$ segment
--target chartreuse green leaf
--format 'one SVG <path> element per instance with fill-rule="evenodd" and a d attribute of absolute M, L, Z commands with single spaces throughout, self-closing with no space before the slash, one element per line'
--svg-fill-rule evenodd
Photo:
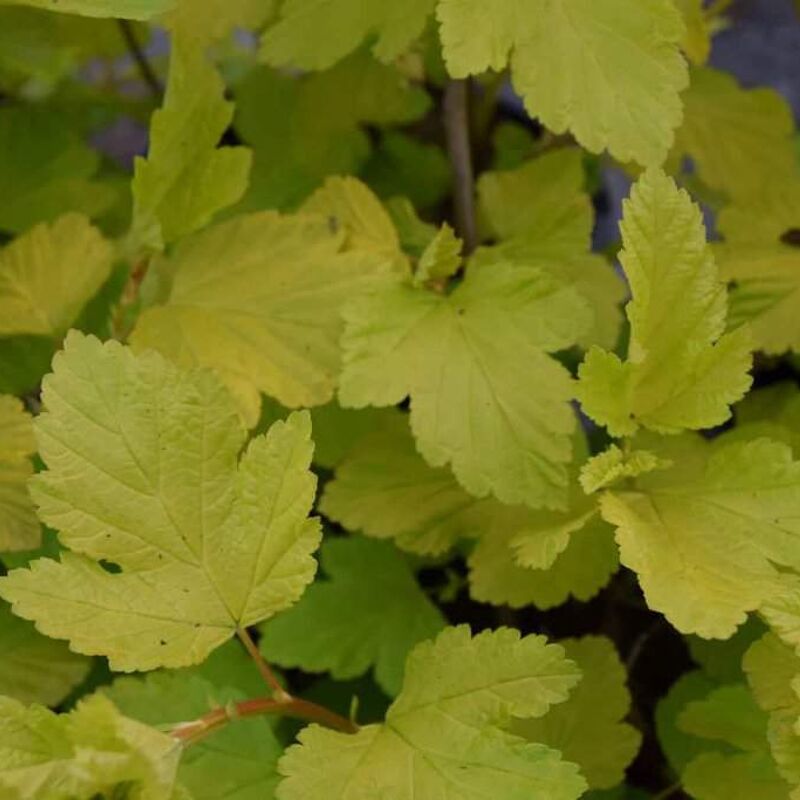
<path fill-rule="evenodd" d="M 759 706 L 769 713 L 768 739 L 771 752 L 780 774 L 792 787 L 791 798 L 800 797 L 800 657 L 774 635 L 770 633 L 754 644 L 746 654 L 743 665 Z"/>
<path fill-rule="evenodd" d="M 573 286 L 589 303 L 594 314 L 594 325 L 577 341 L 582 348 L 595 344 L 609 348 L 616 344 L 621 322 L 620 306 L 626 294 L 624 285 L 604 259 L 590 252 L 594 218 L 591 201 L 584 188 L 583 154 L 576 148 L 562 148 L 528 161 L 516 169 L 483 173 L 478 182 L 479 207 L 487 234 L 500 241 L 492 247 L 480 247 L 474 256 L 474 261 L 488 264 L 508 262 L 537 267 Z"/>
<path fill-rule="evenodd" d="M 366 38 L 374 39 L 372 51 L 378 59 L 388 62 L 400 55 L 422 34 L 427 18 L 433 10 L 436 0 L 409 0 L 403 4 L 385 3 L 364 3 L 359 0 L 288 0 L 282 4 L 278 22 L 266 31 L 262 40 L 260 54 L 263 60 L 275 66 L 293 66 L 308 69 L 327 69 L 360 46 Z"/>
<path fill-rule="evenodd" d="M 4 202 L 0 210 L 0 229 L 19 233 L 40 222 L 49 222 L 68 211 L 78 212 L 94 218 L 107 209 L 114 201 L 113 189 L 92 179 L 99 167 L 100 159 L 70 127 L 68 117 L 44 108 L 9 104 L 0 109 L 0 189 L 0 195 L 13 198 L 13 202 Z"/>
<path fill-rule="evenodd" d="M 283 749 L 267 717 L 251 717 L 235 721 L 194 744 L 183 753 L 178 770 L 178 779 L 195 800 L 216 800 L 222 796 L 231 800 L 260 800 L 273 797 L 279 778 L 276 765 Z M 214 708 L 245 699 L 240 691 L 215 685 L 197 675 L 174 673 L 154 673 L 143 679 L 129 677 L 116 679 L 111 687 L 102 691 L 124 715 L 156 728 L 171 727 L 200 717 Z"/>
<path fill-rule="evenodd" d="M 626 309 L 631 328 L 627 360 L 623 362 L 615 354 L 592 347 L 580 368 L 578 396 L 586 413 L 615 436 L 631 435 L 641 426 L 664 433 L 711 427 L 723 422 L 730 417 L 729 405 L 742 397 L 750 386 L 750 335 L 744 328 L 725 334 L 727 307 L 725 285 L 720 281 L 706 237 L 700 210 L 662 171 L 650 170 L 638 181 L 624 207 L 624 218 L 621 226 L 624 248 L 620 256 L 633 296 Z"/>
<path fill-rule="evenodd" d="M 685 26 L 685 32 L 682 44 L 684 52 L 692 63 L 699 65 L 705 64 L 710 53 L 711 45 L 711 25 L 705 12 L 703 0 L 674 0 L 675 5 L 682 14 Z M 681 97 L 685 103 L 686 98 L 685 94 Z"/>
<path fill-rule="evenodd" d="M 234 29 L 256 29 L 274 14 L 278 0 L 171 0 L 169 4 L 172 8 L 162 20 L 166 27 L 174 32 L 192 35 L 200 43 L 219 40 L 230 35 Z"/>
<path fill-rule="evenodd" d="M 2 2 L 17 5 L 24 5 L 36 8 L 92 17 L 114 17 L 144 20 L 149 19 L 170 9 L 174 4 L 176 0 L 0 0 Z"/>
<path fill-rule="evenodd" d="M 255 151 L 249 189 L 240 206 L 248 211 L 267 208 L 294 209 L 330 175 L 357 173 L 367 161 L 370 153 L 370 140 L 362 125 L 379 126 L 409 123 L 424 115 L 430 106 L 430 99 L 424 90 L 415 86 L 394 66 L 380 63 L 366 53 L 358 52 L 326 72 L 298 76 L 267 68 L 253 69 L 235 89 L 237 108 L 235 124 L 237 132 Z"/>
<path fill-rule="evenodd" d="M 11 697 L 25 703 L 38 703 L 48 706 L 56 706 L 88 675 L 90 660 L 70 651 L 65 643 L 44 637 L 36 631 L 32 624 L 13 615 L 6 604 L 0 604 L 0 679 L 0 695 Z"/>
<path fill-rule="evenodd" d="M 0 394 L 0 551 L 4 552 L 25 550 L 37 547 L 40 540 L 40 528 L 33 504 L 28 493 L 27 482 L 34 470 L 30 458 L 36 451 L 31 418 L 25 411 L 21 402 L 16 398 Z"/>
<path fill-rule="evenodd" d="M 551 545 L 545 552 L 554 553 L 552 543 L 566 539 L 568 545 L 547 567 L 535 568 L 524 566 L 519 557 L 519 546 L 529 537 L 509 530 L 499 522 L 493 528 L 488 528 L 469 557 L 469 580 L 470 594 L 476 601 L 519 608 L 531 605 L 541 609 L 548 609 L 566 602 L 571 596 L 582 601 L 588 601 L 603 588 L 619 566 L 612 528 L 596 515 L 588 516 L 581 526 L 580 521 L 563 514 L 567 518 L 561 528 L 549 527 L 536 533 L 548 535 L 540 543 Z"/>
<path fill-rule="evenodd" d="M 52 637 L 69 639 L 74 651 L 108 656 L 113 669 L 121 671 L 197 663 L 242 626 L 252 625 L 294 604 L 313 577 L 316 565 L 311 555 L 321 539 L 318 520 L 308 518 L 316 483 L 309 469 L 312 448 L 308 415 L 295 414 L 251 441 L 239 460 L 245 437 L 233 400 L 211 373 L 199 370 L 183 372 L 153 352 L 137 356 L 119 344 L 71 333 L 43 386 L 44 413 L 36 420 L 39 451 L 49 469 L 36 477 L 32 489 L 42 520 L 58 530 L 65 551 L 59 561 L 43 558 L 0 579 L 0 592 L 19 616 L 35 621 L 39 630 Z"/>
<path fill-rule="evenodd" d="M 672 462 L 660 458 L 651 452 L 643 450 L 632 450 L 624 451 L 615 445 L 611 445 L 608 449 L 592 458 L 582 467 L 579 479 L 582 487 L 587 494 L 591 494 L 601 489 L 606 488 L 621 480 L 628 478 L 634 478 L 657 469 L 672 467 Z"/>
<path fill-rule="evenodd" d="M 61 336 L 76 319 L 84 306 L 99 289 L 111 272 L 113 248 L 83 215 L 66 213 L 51 225 L 40 224 L 14 240 L 0 252 L 0 335 L 31 334 L 46 336 Z"/>
<path fill-rule="evenodd" d="M 151 120 L 149 150 L 146 158 L 136 158 L 132 187 L 134 204 L 130 246 L 158 250 L 207 224 L 217 212 L 239 200 L 246 189 L 251 162 L 251 152 L 245 147 L 216 147 L 233 117 L 233 105 L 224 99 L 224 85 L 213 64 L 207 59 L 204 48 L 194 36 L 186 34 L 173 37 L 168 84 L 162 108 L 155 112 Z"/>
<path fill-rule="evenodd" d="M 745 619 L 748 612 L 759 608 L 777 592 L 778 567 L 800 570 L 800 465 L 787 445 L 765 438 L 737 440 L 724 435 L 711 442 L 691 433 L 678 437 L 642 437 L 645 449 L 675 466 L 639 475 L 631 485 L 605 491 L 600 500 L 603 517 L 616 527 L 621 562 L 637 573 L 649 607 L 664 614 L 678 630 L 710 638 L 728 638 Z"/>
<path fill-rule="evenodd" d="M 673 157 L 677 162 L 685 155 L 690 156 L 697 175 L 708 186 L 731 199 L 746 198 L 762 189 L 769 176 L 783 176 L 799 173 L 794 139 L 795 127 L 791 107 L 775 90 L 764 88 L 744 89 L 727 73 L 707 67 L 693 69 L 689 88 L 682 96 L 685 107 L 683 123 L 676 135 Z"/>
<path fill-rule="evenodd" d="M 388 410 L 378 427 L 358 441 L 336 469 L 334 480 L 326 483 L 319 507 L 324 515 L 351 530 L 359 530 L 372 537 L 393 539 L 403 549 L 420 554 L 437 555 L 447 551 L 463 536 L 476 536 L 502 507 L 491 499 L 480 500 L 468 494 L 458 483 L 448 469 L 430 467 L 417 451 L 406 414 Z"/>
<path fill-rule="evenodd" d="M 403 690 L 388 710 L 384 724 L 363 726 L 355 735 L 337 733 L 312 725 L 299 734 L 299 744 L 288 749 L 278 766 L 285 777 L 276 794 L 280 800 L 350 800 L 367 797 L 390 797 L 397 800 L 448 796 L 472 800 L 484 798 L 571 800 L 580 796 L 586 786 L 573 764 L 563 761 L 557 752 L 544 745 L 528 742 L 506 730 L 512 718 L 540 717 L 555 703 L 563 702 L 581 677 L 576 665 L 565 658 L 563 649 L 538 636 L 521 637 L 516 630 L 506 629 L 471 636 L 467 626 L 445 629 L 435 641 L 417 645 L 407 660 Z"/>
<path fill-rule="evenodd" d="M 57 715 L 41 706 L 34 705 L 27 707 L 10 698 L 0 698 L 0 791 L 5 799 L 46 798 L 50 800 L 69 800 L 102 796 L 114 796 L 117 788 L 143 800 L 157 800 L 174 797 L 176 771 L 181 750 L 176 740 L 168 735 L 121 715 L 109 700 L 99 695 L 83 701 L 69 715 Z"/>
<path fill-rule="evenodd" d="M 626 673 L 612 642 L 602 636 L 560 641 L 568 657 L 576 662 L 582 674 L 581 681 L 567 701 L 553 708 L 544 717 L 519 721 L 512 726 L 513 732 L 529 740 L 540 742 L 560 751 L 564 758 L 579 765 L 590 787 L 596 789 L 612 788 L 624 779 L 624 771 L 635 756 L 641 743 L 641 735 L 634 727 L 622 721 L 630 710 L 631 700 L 626 684 Z"/>
<path fill-rule="evenodd" d="M 483 173 L 477 183 L 480 212 L 488 234 L 494 238 L 505 240 L 523 237 L 530 239 L 532 248 L 536 246 L 548 255 L 558 256 L 588 251 L 594 216 L 590 197 L 586 194 L 582 151 L 578 148 L 561 148 L 524 162 L 517 168 Z"/>
<path fill-rule="evenodd" d="M 340 364 L 341 308 L 362 291 L 385 280 L 392 267 L 391 257 L 373 250 L 346 251 L 348 234 L 342 229 L 334 231 L 326 217 L 309 215 L 281 216 L 272 211 L 234 217 L 183 240 L 169 256 L 157 259 L 152 268 L 166 286 L 164 304 L 150 307 L 140 317 L 131 339 L 136 349 L 154 348 L 184 367 L 196 365 L 216 368 L 237 399 L 245 422 L 251 427 L 257 423 L 262 391 L 288 407 L 322 405 L 332 398 Z"/>
<path fill-rule="evenodd" d="M 690 702 L 678 716 L 677 726 L 688 734 L 706 741 L 706 750 L 693 758 L 683 771 L 682 782 L 686 790 L 697 800 L 747 800 L 756 796 L 768 800 L 785 800 L 789 795 L 789 788 L 779 775 L 770 756 L 767 741 L 767 717 L 756 705 L 746 685 L 736 684 L 715 689 L 703 699 Z"/>
<path fill-rule="evenodd" d="M 307 672 L 330 672 L 335 679 L 344 680 L 357 677 L 373 665 L 377 683 L 390 695 L 396 695 L 401 689 L 405 661 L 409 651 L 419 642 L 433 637 L 446 625 L 443 616 L 421 590 L 409 566 L 397 550 L 389 543 L 359 537 L 329 540 L 321 549 L 321 566 L 328 579 L 314 583 L 294 608 L 261 626 L 260 649 L 269 662 L 284 667 L 299 667 Z"/>
<path fill-rule="evenodd" d="M 680 93 L 687 85 L 687 70 L 679 49 L 685 34 L 681 16 L 671 0 L 655 0 L 645 3 L 629 0 L 562 2 L 531 0 L 440 0 L 437 10 L 446 65 L 452 77 L 461 78 L 490 69 L 499 71 L 510 64 L 513 81 L 529 112 L 555 133 L 571 131 L 582 146 L 596 153 L 607 148 L 617 160 L 651 164 L 661 163 L 672 143 L 673 131 L 681 121 Z"/>
<path fill-rule="evenodd" d="M 749 244 L 725 243 L 715 247 L 715 254 L 719 263 L 722 276 L 733 283 L 730 298 L 731 314 L 735 319 L 747 322 L 752 334 L 754 347 L 770 354 L 780 354 L 788 350 L 800 351 L 800 324 L 796 310 L 800 301 L 800 250 L 780 243 L 770 244 Z"/>
<path fill-rule="evenodd" d="M 331 177 L 309 197 L 302 207 L 303 212 L 327 218 L 330 226 L 345 233 L 345 247 L 349 250 L 368 252 L 389 262 L 397 262 L 399 271 L 404 272 L 407 266 L 400 247 L 399 238 L 389 215 L 373 192 L 360 180 L 350 177 Z"/>
<path fill-rule="evenodd" d="M 491 493 L 504 503 L 563 509 L 566 501 L 566 466 L 571 454 L 570 437 L 576 422 L 568 401 L 573 391 L 569 374 L 549 353 L 569 347 L 590 323 L 590 310 L 577 292 L 539 269 L 507 265 L 471 265 L 461 283 L 447 296 L 398 282 L 360 298 L 345 307 L 344 362 L 338 398 L 344 407 L 389 406 L 411 396 L 411 424 L 420 452 L 433 467 L 450 464 L 458 481 L 478 498 Z"/>
<path fill-rule="evenodd" d="M 462 538 L 480 539 L 470 560 L 473 595 L 478 599 L 499 604 L 552 606 L 564 601 L 572 593 L 587 600 L 602 587 L 618 564 L 610 526 L 597 518 L 595 500 L 584 497 L 576 482 L 571 485 L 569 510 L 558 512 L 503 505 L 492 498 L 478 499 L 464 491 L 447 469 L 430 467 L 416 451 L 405 414 L 395 413 L 387 415 L 382 425 L 359 442 L 337 468 L 334 480 L 327 483 L 319 507 L 328 518 L 377 538 L 393 538 L 401 548 L 424 554 L 439 554 L 454 546 Z"/>
<path fill-rule="evenodd" d="M 423 252 L 419 259 L 414 277 L 414 285 L 420 285 L 430 281 L 438 281 L 445 280 L 455 274 L 461 266 L 461 255 L 463 244 L 456 236 L 452 228 L 445 222 L 434 238 Z"/>

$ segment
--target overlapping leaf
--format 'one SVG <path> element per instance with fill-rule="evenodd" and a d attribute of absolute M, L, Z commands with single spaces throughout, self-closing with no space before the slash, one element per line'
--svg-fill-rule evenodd
<path fill-rule="evenodd" d="M 591 201 L 584 189 L 585 179 L 581 152 L 576 148 L 562 148 L 526 162 L 517 169 L 484 173 L 477 182 L 480 208 L 488 234 L 500 240 L 495 246 L 480 248 L 474 256 L 475 262 L 490 264 L 508 262 L 537 267 L 573 286 L 590 303 L 594 316 L 594 324 L 577 342 L 584 347 L 594 344 L 609 348 L 615 346 L 621 322 L 620 306 L 625 294 L 625 288 L 610 266 L 600 257 L 590 253 L 593 218 Z"/>
<path fill-rule="evenodd" d="M 745 800 L 756 796 L 765 800 L 785 800 L 789 796 L 787 784 L 780 777 L 770 756 L 767 741 L 767 717 L 756 705 L 751 694 L 745 685 L 737 684 L 716 689 L 705 698 L 689 703 L 678 717 L 678 726 L 684 731 L 705 741 L 707 750 L 692 758 L 683 772 L 682 782 L 691 795 L 699 800 Z"/>
<path fill-rule="evenodd" d="M 40 539 L 40 528 L 26 483 L 34 470 L 30 459 L 36 449 L 31 420 L 20 401 L 10 396 L 0 395 L 0 551 L 19 551 L 36 547 Z"/>
<path fill-rule="evenodd" d="M 347 237 L 345 230 L 333 231 L 326 217 L 305 215 L 285 217 L 271 211 L 235 217 L 180 242 L 170 257 L 158 260 L 153 267 L 165 286 L 163 304 L 150 307 L 141 316 L 131 338 L 135 347 L 157 349 L 181 365 L 215 367 L 237 398 L 244 418 L 250 427 L 257 422 L 262 392 L 274 397 L 287 407 L 322 405 L 332 398 L 341 360 L 338 339 L 342 328 L 341 309 L 354 296 L 385 279 L 392 266 L 383 254 L 372 251 L 346 251 Z"/>
<path fill-rule="evenodd" d="M 528 740 L 541 742 L 559 750 L 564 758 L 578 764 L 590 787 L 597 789 L 611 788 L 624 780 L 624 771 L 637 753 L 642 738 L 637 730 L 623 720 L 630 710 L 631 699 L 625 683 L 626 673 L 612 642 L 602 637 L 587 637 L 583 639 L 567 640 L 560 642 L 569 658 L 575 661 L 582 674 L 581 681 L 566 702 L 555 707 L 544 717 L 519 721 L 511 729 Z"/>
<path fill-rule="evenodd" d="M 61 336 L 76 319 L 84 306 L 99 289 L 110 274 L 113 254 L 112 247 L 84 216 L 67 213 L 51 225 L 40 224 L 16 239 L 0 252 L 0 335 L 33 334 L 44 336 Z"/>
<path fill-rule="evenodd" d="M 562 760 L 557 752 L 541 744 L 530 743 L 506 731 L 511 718 L 541 717 L 552 705 L 563 701 L 580 677 L 574 664 L 564 658 L 563 649 L 533 635 L 521 639 L 517 631 L 506 629 L 471 636 L 468 627 L 445 629 L 434 642 L 418 645 L 408 658 L 402 691 L 387 712 L 385 724 L 364 726 L 353 736 L 310 726 L 300 734 L 299 743 L 288 750 L 278 766 L 285 778 L 277 792 L 279 800 L 352 800 L 363 797 L 389 797 L 406 800 L 416 797 L 458 796 L 464 800 L 476 800 L 485 796 L 517 798 L 545 797 L 549 800 L 571 800 L 580 796 L 586 786 L 574 765 Z"/>
<path fill-rule="evenodd" d="M 170 63 L 169 79 L 163 105 L 152 117 L 148 156 L 136 160 L 132 186 L 134 203 L 131 237 L 132 247 L 158 250 L 208 223 L 219 210 L 239 200 L 246 188 L 251 161 L 250 150 L 240 147 L 216 147 L 233 117 L 233 106 L 223 98 L 224 85 L 201 45 L 193 36 L 175 36 Z"/>
<path fill-rule="evenodd" d="M 178 779 L 194 800 L 216 800 L 221 797 L 231 800 L 260 800 L 273 797 L 279 779 L 276 764 L 284 749 L 268 719 L 263 716 L 238 720 L 194 744 L 183 753 L 178 770 Z M 174 673 L 154 673 L 143 680 L 136 678 L 119 678 L 103 692 L 124 715 L 154 727 L 175 726 L 198 718 L 214 708 L 245 699 L 240 691 L 215 685 L 197 675 Z M 228 674 L 226 679 L 231 680 L 235 676 Z"/>
<path fill-rule="evenodd" d="M 683 124 L 677 133 L 673 157 L 690 156 L 697 174 L 705 184 L 733 200 L 759 192 L 772 177 L 799 174 L 794 139 L 794 122 L 790 105 L 772 88 L 742 89 L 731 75 L 708 67 L 693 69 L 689 88 L 682 96 L 685 107 Z"/>
<path fill-rule="evenodd" d="M 492 494 L 505 503 L 563 508 L 566 500 L 566 465 L 571 455 L 570 438 L 576 420 L 568 403 L 573 390 L 567 371 L 548 354 L 571 345 L 589 325 L 589 310 L 576 291 L 537 269 L 518 266 L 472 264 L 463 281 L 447 296 L 400 283 L 372 293 L 345 309 L 344 362 L 339 394 L 340 402 L 347 407 L 394 405 L 411 395 L 411 424 L 420 452 L 433 467 L 450 463 L 459 482 L 474 496 Z"/>
<path fill-rule="evenodd" d="M 677 629 L 709 638 L 728 638 L 745 619 L 746 613 L 762 606 L 777 591 L 778 566 L 800 570 L 800 466 L 787 445 L 764 438 L 737 440 L 723 436 L 712 442 L 687 433 L 683 437 L 645 438 L 644 448 L 675 466 L 638 476 L 632 486 L 608 490 L 600 499 L 604 519 L 616 526 L 621 562 L 637 572 L 649 607 L 662 612 Z"/>
<path fill-rule="evenodd" d="M 40 222 L 49 222 L 67 212 L 78 212 L 93 218 L 107 209 L 114 200 L 114 191 L 93 178 L 99 167 L 100 159 L 69 126 L 69 117 L 38 107 L 9 105 L 0 109 L 0 152 L 4 154 L 0 161 L 0 194 L 14 202 L 4 202 L 0 210 L 0 229 L 19 233 Z"/>
<path fill-rule="evenodd" d="M 197 663 L 241 626 L 254 624 L 293 604 L 313 577 L 316 565 L 311 556 L 321 537 L 317 520 L 307 518 L 316 484 L 308 468 L 312 450 L 308 415 L 296 414 L 274 425 L 267 435 L 252 440 L 237 466 L 245 435 L 232 400 L 213 375 L 204 371 L 182 372 L 153 352 L 138 356 L 114 342 L 103 345 L 93 338 L 71 333 L 42 389 L 46 412 L 37 421 L 38 448 L 49 469 L 35 480 L 34 491 L 41 518 L 57 530 L 66 548 L 59 561 L 43 558 L 0 579 L 0 594 L 12 603 L 16 614 L 35 621 L 39 630 L 55 638 L 67 638 L 76 652 L 107 655 L 117 671 Z"/>
<path fill-rule="evenodd" d="M 711 251 L 706 242 L 700 209 L 660 171 L 650 170 L 639 180 L 625 205 L 622 229 L 624 248 L 620 258 L 629 281 L 633 298 L 626 308 L 631 327 L 627 361 L 621 361 L 615 354 L 593 347 L 581 366 L 578 396 L 586 413 L 616 436 L 633 434 L 640 425 L 664 433 L 674 433 L 684 428 L 699 429 L 721 424 L 730 416 L 729 405 L 742 397 L 750 385 L 750 334 L 744 327 L 725 334 L 727 303 L 725 285 L 719 280 Z"/>
<path fill-rule="evenodd" d="M 41 706 L 34 705 L 27 707 L 10 698 L 0 697 L 0 793 L 10 800 L 24 800 L 41 797 L 50 800 L 69 800 L 113 794 L 115 790 L 130 791 L 143 800 L 156 800 L 173 797 L 180 747 L 172 737 L 121 715 L 108 699 L 96 696 L 83 701 L 68 715 L 57 715 Z"/>
<path fill-rule="evenodd" d="M 263 60 L 276 66 L 288 65 L 309 69 L 326 69 L 360 46 L 366 38 L 375 38 L 373 52 L 378 59 L 388 62 L 396 58 L 422 33 L 427 18 L 432 11 L 436 0 L 411 0 L 402 4 L 386 3 L 363 3 L 358 0 L 289 0 L 282 4 L 280 18 L 276 24 L 267 30 L 262 40 L 260 55 Z"/>
<path fill-rule="evenodd" d="M 360 538 L 330 540 L 321 549 L 321 566 L 328 579 L 313 584 L 294 608 L 261 626 L 260 647 L 268 661 L 286 667 L 299 667 L 308 672 L 329 671 L 335 679 L 345 680 L 360 675 L 373 665 L 378 684 L 390 695 L 396 695 L 402 686 L 403 670 L 408 652 L 419 642 L 433 637 L 446 625 L 443 616 L 421 590 L 409 566 L 391 544 Z"/>
<path fill-rule="evenodd" d="M 253 149 L 254 159 L 249 188 L 240 207 L 248 211 L 267 208 L 294 209 L 329 175 L 357 173 L 366 162 L 370 151 L 369 137 L 362 127 L 409 123 L 424 114 L 431 102 L 423 90 L 416 87 L 393 66 L 380 63 L 365 53 L 356 53 L 329 71 L 299 76 L 265 68 L 253 70 L 235 89 L 237 103 L 236 130 Z"/>
<path fill-rule="evenodd" d="M 13 615 L 7 605 L 1 604 L 0 609 L 0 691 L 0 695 L 10 697 L 25 703 L 38 703 L 48 706 L 54 706 L 61 702 L 72 689 L 79 685 L 88 674 L 91 661 L 70 651 L 65 643 L 44 637 L 36 631 L 33 625 Z"/>
<path fill-rule="evenodd" d="M 771 633 L 752 645 L 745 656 L 744 667 L 759 706 L 769 713 L 768 739 L 771 752 L 780 774 L 792 787 L 790 797 L 794 799 L 800 796 L 800 657 Z"/>
<path fill-rule="evenodd" d="M 1 0 L 5 3 L 20 4 L 37 8 L 92 17 L 114 17 L 134 19 L 149 19 L 167 10 L 174 5 L 175 0 Z"/>
<path fill-rule="evenodd" d="M 500 71 L 509 63 L 515 88 L 523 96 L 529 113 L 557 134 L 570 130 L 584 147 L 596 153 L 607 148 L 618 160 L 652 164 L 660 163 L 672 144 L 673 130 L 681 121 L 680 93 L 687 84 L 686 67 L 679 50 L 684 34 L 683 20 L 671 0 L 654 0 L 645 4 L 634 0 L 589 0 L 548 2 L 544 0 L 439 0 L 438 11 L 445 62 L 452 77 L 461 78 L 490 69 Z"/>

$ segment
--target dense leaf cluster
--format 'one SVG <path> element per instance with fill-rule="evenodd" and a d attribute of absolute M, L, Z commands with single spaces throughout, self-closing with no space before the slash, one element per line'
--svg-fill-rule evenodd
<path fill-rule="evenodd" d="M 268 800 L 669 800 L 800 799 L 800 310 L 800 163 L 792 111 L 772 90 L 745 88 L 707 63 L 713 35 L 726 24 L 727 1 L 662 0 L 0 0 L 0 797 L 23 800 Z M 591 250 L 600 175 L 610 167 L 631 179 L 615 248 Z M 149 133 L 131 165 L 107 138 L 124 127 Z M 634 673 L 650 649 L 669 678 L 660 687 Z M 527 119 L 505 116 L 498 97 L 513 86 Z"/>

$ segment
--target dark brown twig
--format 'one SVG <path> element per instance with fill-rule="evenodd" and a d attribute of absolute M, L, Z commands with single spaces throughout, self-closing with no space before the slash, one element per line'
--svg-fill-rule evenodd
<path fill-rule="evenodd" d="M 117 20 L 119 28 L 127 46 L 129 53 L 137 65 L 143 80 L 156 100 L 160 101 L 163 93 L 163 89 L 159 80 L 138 41 L 132 25 L 128 20 L 121 19 Z"/>
<path fill-rule="evenodd" d="M 471 149 L 468 100 L 469 84 L 464 80 L 450 80 L 446 86 L 444 96 L 444 123 L 448 152 L 453 172 L 454 191 L 453 196 L 456 231 L 464 243 L 464 254 L 469 256 L 477 247 L 477 233 L 474 192 L 474 178 Z"/>

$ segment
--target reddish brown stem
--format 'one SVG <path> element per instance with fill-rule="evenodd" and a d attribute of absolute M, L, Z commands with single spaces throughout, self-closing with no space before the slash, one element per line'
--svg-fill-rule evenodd
<path fill-rule="evenodd" d="M 243 701 L 213 710 L 194 721 L 183 723 L 174 728 L 170 735 L 187 745 L 197 742 L 236 719 L 262 715 L 271 713 L 318 723 L 342 732 L 351 734 L 357 732 L 358 726 L 353 722 L 326 708 L 305 700 L 289 697 L 286 701 L 273 698 L 258 698 Z"/>
<path fill-rule="evenodd" d="M 241 628 L 237 630 L 237 634 L 251 657 L 268 686 L 272 689 L 274 697 L 279 701 L 284 702 L 291 699 L 289 695 L 277 679 L 275 675 L 261 654 L 252 638 L 246 629 Z"/>

